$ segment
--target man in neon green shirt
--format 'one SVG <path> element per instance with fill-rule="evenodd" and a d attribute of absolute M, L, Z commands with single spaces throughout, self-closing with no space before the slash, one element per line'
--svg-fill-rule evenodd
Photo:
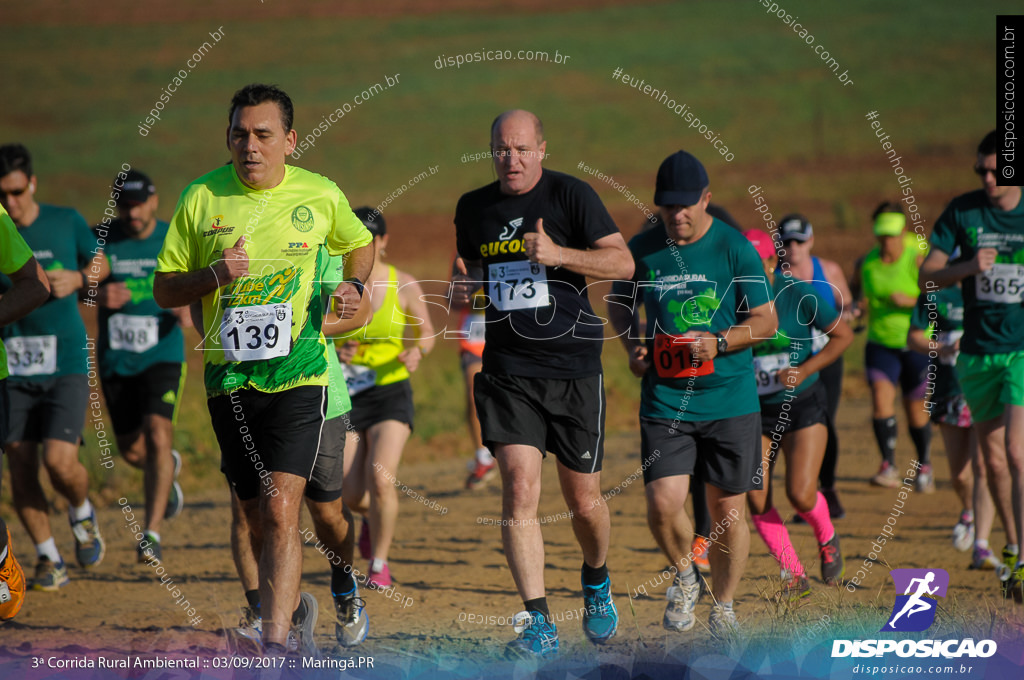
<path fill-rule="evenodd" d="M 14 286 L 0 297 L 0 328 L 5 326 L 22 317 L 45 302 L 49 296 L 50 287 L 44 272 L 4 208 L 0 205 L 0 271 L 11 279 Z M 4 521 L 0 518 L 0 623 L 13 618 L 20 609 L 24 599 L 25 585 L 24 574 L 13 553 L 9 532 Z M 7 369 L 6 352 L 0 340 L 0 443 L 4 442 L 7 432 L 7 397 L 6 388 Z M 2 466 L 3 451 L 0 447 L 0 470 Z"/>
<path fill-rule="evenodd" d="M 233 96 L 227 138 L 233 161 L 190 183 L 179 200 L 156 270 L 153 299 L 166 309 L 203 301 L 205 378 L 210 413 L 222 452 L 222 469 L 241 501 L 259 550 L 259 576 L 264 648 L 273 653 L 283 653 L 291 625 L 301 623 L 300 644 L 309 650 L 316 615 L 299 596 L 301 545 L 298 534 L 299 502 L 312 470 L 324 420 L 327 364 L 321 326 L 324 310 L 314 284 L 321 257 L 346 254 L 346 280 L 333 292 L 340 317 L 351 318 L 356 312 L 373 259 L 372 238 L 335 184 L 326 178 L 286 164 L 298 137 L 292 126 L 293 108 L 289 96 L 275 87 L 253 83 Z"/>

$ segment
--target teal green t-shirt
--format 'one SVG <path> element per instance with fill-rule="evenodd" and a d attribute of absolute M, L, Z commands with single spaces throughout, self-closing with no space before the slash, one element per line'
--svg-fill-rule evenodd
<path fill-rule="evenodd" d="M 950 255 L 958 246 L 961 254 L 956 261 L 972 260 L 980 248 L 995 248 L 998 252 L 995 265 L 987 272 L 965 278 L 962 282 L 964 309 L 964 334 L 961 344 L 961 351 L 972 355 L 997 354 L 1024 351 L 1024 199 L 1013 210 L 1003 211 L 993 208 L 982 189 L 955 198 L 947 207 L 938 220 L 930 239 L 932 247 Z"/>
<path fill-rule="evenodd" d="M 960 286 L 954 286 L 944 289 L 923 293 L 919 297 L 911 318 L 911 327 L 929 332 L 929 337 L 935 342 L 936 347 L 951 343 L 963 335 L 964 323 L 964 304 Z M 935 366 L 934 391 L 930 398 L 937 403 L 957 397 L 962 391 L 956 372 L 955 356 L 948 359 L 937 357 L 930 359 Z"/>
<path fill-rule="evenodd" d="M 59 299 L 53 297 L 25 317 L 3 329 L 2 336 L 7 349 L 10 377 L 12 381 L 45 379 L 60 376 L 87 373 L 86 329 L 78 309 L 78 295 L 74 293 Z M 83 217 L 75 209 L 40 204 L 37 219 L 30 225 L 17 230 L 31 249 L 36 259 L 44 270 L 80 270 L 86 267 L 98 246 L 95 236 Z M 0 276 L 0 294 L 9 289 L 13 283 L 5 276 Z"/>
<path fill-rule="evenodd" d="M 640 416 L 691 421 L 717 420 L 757 412 L 760 408 L 754 376 L 751 368 L 752 356 L 750 348 L 720 355 L 713 360 L 713 371 L 702 375 L 688 376 L 689 365 L 681 345 L 673 344 L 668 336 L 678 336 L 690 330 L 716 332 L 725 330 L 743 318 L 743 312 L 769 302 L 770 298 L 761 261 L 753 247 L 740 233 L 716 219 L 703 237 L 690 245 L 676 245 L 662 229 L 651 229 L 636 236 L 628 243 L 636 264 L 634 280 L 637 286 L 637 295 L 645 307 L 651 368 L 642 379 Z M 712 367 L 701 366 L 700 373 Z"/>
<path fill-rule="evenodd" d="M 343 370 L 337 355 L 334 343 L 328 340 L 326 350 L 326 355 L 328 363 L 328 402 L 326 419 L 330 420 L 351 410 L 351 402 Z M 330 309 L 331 301 L 330 296 L 344 279 L 344 256 L 329 256 L 324 252 L 319 273 L 319 290 L 326 309 Z"/>
<path fill-rule="evenodd" d="M 754 369 L 760 402 L 763 406 L 780 404 L 798 395 L 818 381 L 818 373 L 810 374 L 795 388 L 791 390 L 777 379 L 776 372 L 786 367 L 800 365 L 813 355 L 812 340 L 815 336 L 832 329 L 839 318 L 838 312 L 812 285 L 790 276 L 775 274 L 772 286 L 774 306 L 778 319 L 779 329 L 774 338 L 753 346 Z"/>
<path fill-rule="evenodd" d="M 131 294 L 131 300 L 119 309 L 99 308 L 99 334 L 98 353 L 101 377 L 116 375 L 127 376 L 138 375 L 154 364 L 165 362 L 180 363 L 184 361 L 184 336 L 175 314 L 158 306 L 153 299 L 153 282 L 157 259 L 169 226 L 168 222 L 158 221 L 154 230 L 146 239 L 132 238 L 118 221 L 112 224 L 105 250 L 112 273 L 105 283 L 123 282 Z"/>

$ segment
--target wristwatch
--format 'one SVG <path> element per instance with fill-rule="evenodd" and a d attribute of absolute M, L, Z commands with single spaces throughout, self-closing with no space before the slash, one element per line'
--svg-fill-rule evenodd
<path fill-rule="evenodd" d="M 728 350 L 728 342 L 725 336 L 721 332 L 717 332 L 713 334 L 717 339 L 717 354 L 725 354 Z"/>
<path fill-rule="evenodd" d="M 361 299 L 364 292 L 365 287 L 363 282 L 357 277 L 351 277 L 347 279 L 344 281 L 350 283 L 358 290 Z"/>

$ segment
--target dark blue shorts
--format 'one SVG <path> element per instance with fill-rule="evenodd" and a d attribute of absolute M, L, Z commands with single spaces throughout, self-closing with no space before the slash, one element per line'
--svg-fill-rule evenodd
<path fill-rule="evenodd" d="M 906 349 L 893 349 L 869 341 L 865 348 L 865 368 L 868 381 L 871 385 L 881 380 L 900 385 L 905 398 L 911 400 L 923 399 L 926 395 L 929 360 L 926 355 Z"/>

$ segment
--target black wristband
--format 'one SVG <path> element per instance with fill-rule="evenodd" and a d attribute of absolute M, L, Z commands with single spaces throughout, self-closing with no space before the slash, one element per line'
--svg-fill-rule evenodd
<path fill-rule="evenodd" d="M 717 354 L 725 354 L 728 350 L 728 342 L 723 333 L 717 332 L 713 334 L 717 339 Z"/>
<path fill-rule="evenodd" d="M 355 277 L 350 277 L 344 281 L 354 285 L 357 289 L 361 299 L 364 292 L 365 287 L 363 282 L 359 278 Z"/>

